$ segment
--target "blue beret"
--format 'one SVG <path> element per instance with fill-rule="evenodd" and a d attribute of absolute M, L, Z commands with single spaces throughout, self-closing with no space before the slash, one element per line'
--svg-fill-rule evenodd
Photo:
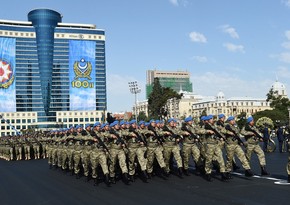
<path fill-rule="evenodd" d="M 152 119 L 148 122 L 150 123 L 155 122 L 155 121 L 156 120 Z"/>
<path fill-rule="evenodd" d="M 93 127 L 100 126 L 101 126 L 101 123 L 100 122 L 96 122 L 93 126 Z"/>
<path fill-rule="evenodd" d="M 204 120 L 206 119 L 206 116 L 200 116 L 202 117 L 199 119 Z"/>
<path fill-rule="evenodd" d="M 134 119 L 130 121 L 129 124 L 133 124 L 137 122 L 135 119 Z"/>
<path fill-rule="evenodd" d="M 70 126 L 69 129 L 74 129 L 74 126 Z"/>
<path fill-rule="evenodd" d="M 160 120 L 156 120 L 155 122 L 156 124 L 160 123 Z"/>
<path fill-rule="evenodd" d="M 146 123 L 143 121 L 138 121 L 140 122 L 137 124 L 141 125 Z"/>
<path fill-rule="evenodd" d="M 125 121 L 123 119 L 121 122 L 120 120 L 120 125 L 126 124 L 125 123 Z"/>
<path fill-rule="evenodd" d="M 92 125 L 89 124 L 86 124 L 85 127 L 86 128 Z"/>
<path fill-rule="evenodd" d="M 109 125 L 111 126 L 109 127 L 112 127 L 119 124 L 119 121 L 115 121 Z"/>
<path fill-rule="evenodd" d="M 219 119 L 225 117 L 225 115 L 223 114 L 219 114 L 218 117 Z"/>
<path fill-rule="evenodd" d="M 103 129 L 105 126 L 110 125 L 108 123 L 104 123 L 101 125 L 101 129 Z"/>
<path fill-rule="evenodd" d="M 174 118 L 170 118 L 169 120 L 168 118 L 168 123 L 173 122 L 171 121 L 175 122 L 175 119 Z"/>
<path fill-rule="evenodd" d="M 150 123 L 149 122 L 145 122 L 145 126 L 149 126 Z"/>
<path fill-rule="evenodd" d="M 160 124 L 164 124 L 164 121 L 162 120 L 160 120 Z"/>
<path fill-rule="evenodd" d="M 254 120 L 252 116 L 247 118 L 247 123 L 249 123 Z"/>
<path fill-rule="evenodd" d="M 183 120 L 186 122 L 192 121 L 194 119 L 190 116 L 186 118 Z"/>
<path fill-rule="evenodd" d="M 213 115 L 208 115 L 206 118 L 206 120 L 208 120 L 213 119 Z"/>
<path fill-rule="evenodd" d="M 80 125 L 78 125 L 74 128 L 77 129 L 82 128 L 82 126 Z"/>
<path fill-rule="evenodd" d="M 227 121 L 230 121 L 235 119 L 234 116 L 229 116 L 231 117 L 228 117 Z"/>

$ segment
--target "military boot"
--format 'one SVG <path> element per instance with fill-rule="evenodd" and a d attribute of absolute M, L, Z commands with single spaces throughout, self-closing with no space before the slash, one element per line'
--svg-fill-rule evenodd
<path fill-rule="evenodd" d="M 189 170 L 188 169 L 184 169 L 184 173 L 186 176 L 190 176 Z"/>
<path fill-rule="evenodd" d="M 252 177 L 254 175 L 250 169 L 246 170 L 245 171 L 245 176 L 248 177 Z"/>
<path fill-rule="evenodd" d="M 134 182 L 135 182 L 135 180 L 134 175 L 129 175 L 129 181 Z"/>
<path fill-rule="evenodd" d="M 169 177 L 170 173 L 166 171 L 166 170 L 165 166 L 163 169 L 162 167 L 162 173 L 165 177 Z"/>
<path fill-rule="evenodd" d="M 233 167 L 234 172 L 235 171 L 240 169 L 240 167 L 234 162 L 232 163 Z"/>
<path fill-rule="evenodd" d="M 205 174 L 205 178 L 208 182 L 212 182 L 211 174 Z"/>
<path fill-rule="evenodd" d="M 233 178 L 230 172 L 226 172 L 225 175 L 227 179 L 233 179 Z"/>
<path fill-rule="evenodd" d="M 287 180 L 289 184 L 290 182 L 290 175 L 288 175 L 288 180 Z"/>
<path fill-rule="evenodd" d="M 227 173 L 221 172 L 221 180 L 223 181 L 227 181 L 228 179 L 227 175 L 225 174 Z"/>
<path fill-rule="evenodd" d="M 80 173 L 77 173 L 76 175 L 76 179 L 80 179 L 81 177 Z"/>
<path fill-rule="evenodd" d="M 110 187 L 110 185 L 109 174 L 105 174 L 105 178 L 104 181 L 107 186 Z"/>
<path fill-rule="evenodd" d="M 179 167 L 178 170 L 178 175 L 181 179 L 182 177 L 183 170 L 182 167 Z"/>
<path fill-rule="evenodd" d="M 112 184 L 116 184 L 116 180 L 115 177 L 111 177 L 110 180 L 110 181 Z"/>
<path fill-rule="evenodd" d="M 261 166 L 261 174 L 262 176 L 269 175 L 271 175 L 266 171 L 266 167 L 265 166 Z"/>
<path fill-rule="evenodd" d="M 129 181 L 128 174 L 126 173 L 124 173 L 123 176 L 124 183 L 127 185 L 129 185 Z"/>

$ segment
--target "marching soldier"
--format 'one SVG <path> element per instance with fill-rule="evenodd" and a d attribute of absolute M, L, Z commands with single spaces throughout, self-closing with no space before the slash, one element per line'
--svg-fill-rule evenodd
<path fill-rule="evenodd" d="M 251 156 L 253 152 L 257 154 L 259 161 L 261 169 L 261 175 L 269 175 L 269 174 L 266 170 L 266 162 L 265 155 L 259 144 L 260 140 L 261 142 L 263 141 L 263 137 L 259 134 L 259 132 L 258 128 L 255 127 L 253 117 L 249 117 L 247 120 L 247 122 L 246 126 L 242 129 L 241 134 L 244 135 L 247 142 L 246 152 L 246 156 L 250 163 L 251 159 Z"/>
<path fill-rule="evenodd" d="M 152 119 L 147 125 L 148 125 L 148 131 L 151 131 L 146 134 L 147 148 L 147 169 L 148 177 L 151 178 L 153 173 L 153 165 L 155 157 L 157 161 L 161 169 L 162 169 L 163 175 L 167 177 L 169 175 L 166 171 L 166 165 L 164 159 L 163 153 L 163 149 L 162 145 L 164 140 L 162 138 L 163 134 L 164 136 L 164 131 L 156 129 L 156 125 L 155 120 Z"/>
<path fill-rule="evenodd" d="M 126 155 L 124 150 L 126 147 L 126 145 L 120 130 L 119 131 L 120 126 L 118 121 L 114 121 L 114 122 L 110 124 L 110 135 L 108 135 L 109 144 L 110 150 L 110 154 L 111 162 L 109 166 L 110 175 L 111 181 L 114 185 L 116 183 L 115 176 L 116 175 L 115 170 L 117 160 L 119 161 L 119 165 L 121 169 L 123 176 L 124 181 L 127 185 L 129 183 L 128 174 L 128 170 L 126 162 Z"/>
<path fill-rule="evenodd" d="M 199 147 L 200 139 L 199 135 L 203 135 L 211 131 L 207 130 L 203 129 L 205 128 L 200 128 L 196 126 L 193 125 L 193 119 L 190 115 L 189 117 L 185 118 L 181 129 L 189 133 L 189 135 L 184 135 L 182 151 L 183 163 L 185 175 L 189 176 L 189 169 L 188 171 L 189 166 L 189 162 L 190 156 L 192 156 L 195 163 L 197 172 L 199 172 L 203 171 L 203 163 L 202 161 Z"/>
<path fill-rule="evenodd" d="M 288 180 L 287 180 L 289 184 L 290 182 L 290 144 L 289 133 L 287 133 L 286 140 L 286 142 L 288 146 L 287 145 L 288 149 L 288 160 L 286 168 L 288 176 Z"/>
<path fill-rule="evenodd" d="M 146 143 L 143 138 L 141 133 L 137 127 L 136 120 L 131 120 L 130 123 L 129 134 L 127 135 L 128 137 L 127 141 L 128 145 L 128 152 L 129 170 L 129 174 L 131 181 L 134 181 L 135 169 L 135 161 L 136 157 L 139 164 L 141 168 L 141 170 L 143 177 L 144 182 L 146 182 L 148 177 L 146 171 L 146 167 L 147 161 L 145 158 L 145 153 L 147 149 L 145 145 L 146 145 Z"/>
<path fill-rule="evenodd" d="M 206 117 L 207 122 L 205 124 L 205 129 L 211 131 L 206 134 L 206 150 L 205 171 L 205 176 L 207 181 L 212 181 L 211 177 L 212 167 L 212 161 L 214 156 L 216 156 L 216 159 L 220 168 L 221 177 L 222 181 L 228 180 L 227 179 L 225 172 L 225 165 L 221 148 L 220 149 L 219 142 L 220 140 L 224 140 L 223 134 L 226 134 L 227 132 L 226 130 L 222 130 L 218 131 L 218 129 L 214 123 L 212 114 Z"/>
<path fill-rule="evenodd" d="M 103 173 L 105 177 L 105 183 L 109 186 L 110 186 L 109 175 L 109 173 L 107 161 L 107 155 L 109 151 L 105 142 L 107 140 L 101 132 L 101 123 L 97 122 L 93 125 L 93 129 L 90 134 L 92 136 L 93 140 L 92 146 L 92 150 L 90 154 L 90 159 L 92 171 L 92 177 L 94 180 L 94 185 L 98 185 L 97 176 L 97 171 L 98 165 L 100 165 L 102 169 Z"/>
<path fill-rule="evenodd" d="M 74 137 L 75 142 L 74 147 L 73 159 L 74 161 L 74 172 L 76 176 L 77 180 L 78 179 L 80 178 L 80 174 L 81 158 L 82 153 L 83 149 L 83 145 L 84 141 L 83 136 L 83 127 L 81 125 L 77 125 L 76 128 L 77 133 Z"/>
<path fill-rule="evenodd" d="M 226 150 L 227 156 L 226 169 L 227 177 L 231 179 L 230 172 L 232 171 L 233 165 L 233 161 L 235 154 L 241 162 L 243 167 L 245 170 L 245 176 L 249 177 L 253 176 L 253 174 L 251 170 L 249 162 L 246 157 L 244 152 L 239 144 L 243 144 L 243 142 L 240 138 L 239 136 L 240 132 L 239 128 L 236 125 L 235 120 L 233 116 L 231 116 L 227 119 L 228 123 L 225 127 L 227 130 L 233 132 L 234 135 L 226 135 L 227 137 L 226 142 Z"/>
<path fill-rule="evenodd" d="M 87 181 L 89 181 L 89 168 L 90 156 L 92 148 L 91 145 L 93 140 L 90 134 L 92 130 L 91 131 L 91 126 L 90 124 L 86 124 L 85 126 L 85 130 L 82 132 L 83 140 L 83 149 L 81 155 L 81 159 L 84 172 L 84 176 L 87 177 Z"/>
<path fill-rule="evenodd" d="M 165 165 L 166 163 L 166 172 L 169 173 L 170 171 L 170 164 L 171 154 L 173 154 L 173 156 L 177 164 L 179 177 L 183 176 L 182 175 L 182 168 L 183 168 L 181 155 L 180 154 L 180 148 L 179 143 L 180 143 L 182 139 L 182 135 L 189 135 L 189 133 L 178 129 L 177 130 L 175 122 L 176 123 L 175 119 L 171 118 L 168 121 L 168 126 L 164 126 L 163 130 L 164 132 L 164 141 L 163 145 L 164 151 L 163 150 Z"/>

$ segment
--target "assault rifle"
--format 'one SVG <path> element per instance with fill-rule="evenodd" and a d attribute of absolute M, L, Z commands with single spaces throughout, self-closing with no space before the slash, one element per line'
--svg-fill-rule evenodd
<path fill-rule="evenodd" d="M 253 129 L 248 125 L 246 125 L 245 128 L 246 131 L 249 131 L 254 133 L 256 140 L 258 137 L 258 140 L 262 140 L 263 142 L 264 139 L 257 131 Z"/>
<path fill-rule="evenodd" d="M 120 144 L 122 145 L 126 146 L 124 147 L 127 148 L 127 146 L 125 142 L 121 137 L 114 129 L 110 129 L 109 132 L 111 134 L 115 135 L 117 137 L 117 141 L 116 144 L 122 143 Z"/>
<path fill-rule="evenodd" d="M 245 145 L 241 138 L 239 137 L 237 133 L 233 130 L 229 124 L 228 123 L 225 127 L 226 130 L 230 131 L 234 134 L 234 138 L 239 141 L 237 142 L 245 147 Z"/>
<path fill-rule="evenodd" d="M 141 137 L 143 136 L 139 136 L 141 135 L 132 127 L 130 127 L 129 130 L 129 132 L 133 132 L 137 137 L 137 139 L 140 143 L 141 142 L 146 146 L 147 146 L 147 142 Z"/>
<path fill-rule="evenodd" d="M 189 133 L 190 134 L 189 138 L 190 140 L 194 139 L 198 141 L 200 141 L 199 136 L 194 134 L 195 133 L 193 133 L 187 128 L 185 123 L 184 123 L 181 128 L 182 131 L 185 131 Z"/>
<path fill-rule="evenodd" d="M 181 136 L 177 135 L 171 130 L 166 126 L 164 126 L 163 129 L 163 131 L 169 132 L 171 137 L 175 139 L 175 140 L 179 139 L 183 139 Z"/>
<path fill-rule="evenodd" d="M 108 148 L 101 138 L 93 131 L 92 132 L 91 130 L 90 135 L 98 140 L 98 144 L 106 150 L 109 154 L 110 155 L 109 149 Z"/>
<path fill-rule="evenodd" d="M 152 131 L 154 134 L 154 139 L 158 139 L 156 140 L 162 145 L 164 141 L 163 137 L 159 136 L 153 126 L 149 125 L 148 128 L 148 130 Z"/>
<path fill-rule="evenodd" d="M 221 139 L 223 139 L 227 144 L 226 137 L 224 136 L 225 135 L 221 133 L 217 130 L 211 125 L 208 123 L 205 124 L 205 129 L 210 130 L 212 130 L 215 134 L 215 135 Z"/>

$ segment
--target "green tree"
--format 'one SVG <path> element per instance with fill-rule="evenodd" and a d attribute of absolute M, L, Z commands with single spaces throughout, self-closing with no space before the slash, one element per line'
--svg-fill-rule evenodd
<path fill-rule="evenodd" d="M 247 117 L 247 113 L 245 112 L 241 112 L 237 117 L 236 122 L 237 124 L 240 129 L 246 125 Z"/>
<path fill-rule="evenodd" d="M 154 81 L 152 91 L 149 96 L 148 99 L 148 104 L 149 116 L 152 118 L 157 119 L 161 119 L 163 115 L 164 116 L 166 117 L 168 113 L 168 109 L 166 106 L 166 104 L 168 100 L 174 98 L 179 99 L 182 97 L 177 92 L 170 88 L 166 87 L 162 87 L 160 83 L 158 78 L 155 78 Z"/>
<path fill-rule="evenodd" d="M 147 121 L 148 119 L 148 118 L 145 113 L 144 111 L 141 111 L 138 116 L 138 122 L 144 120 L 142 121 Z"/>
<path fill-rule="evenodd" d="M 284 97 L 280 95 L 279 96 L 277 91 L 273 91 L 273 88 L 271 88 L 267 94 L 267 97 L 266 101 L 269 102 L 270 102 L 270 107 L 271 107 L 275 109 L 279 110 L 285 113 L 285 114 L 288 113 L 288 109 L 290 106 L 290 102 L 289 98 Z"/>

